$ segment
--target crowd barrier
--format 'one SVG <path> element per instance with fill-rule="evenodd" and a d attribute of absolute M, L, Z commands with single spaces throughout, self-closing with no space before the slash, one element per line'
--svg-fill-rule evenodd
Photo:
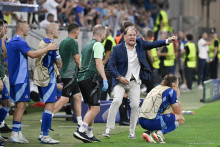
<path fill-rule="evenodd" d="M 204 81 L 203 95 L 203 99 L 202 97 L 201 102 L 210 102 L 220 99 L 220 79 L 212 79 L 210 80 Z"/>

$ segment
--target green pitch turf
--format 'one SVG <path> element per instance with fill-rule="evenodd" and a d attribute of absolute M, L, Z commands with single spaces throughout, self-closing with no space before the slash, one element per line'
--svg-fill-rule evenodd
<path fill-rule="evenodd" d="M 193 110 L 195 113 L 195 115 L 184 115 L 185 119 L 184 125 L 169 134 L 165 135 L 165 140 L 166 144 L 152 144 L 146 143 L 146 141 L 142 139 L 142 133 L 145 131 L 137 124 L 136 133 L 137 139 L 128 139 L 129 127 L 119 126 L 117 123 L 115 129 L 111 131 L 111 136 L 109 139 L 103 138 L 101 134 L 105 131 L 105 123 L 95 123 L 94 128 L 94 133 L 97 138 L 101 140 L 101 143 L 96 143 L 84 144 L 80 141 L 75 139 L 73 136 L 73 132 L 76 130 L 77 124 L 72 122 L 67 121 L 63 118 L 54 118 L 52 123 L 52 127 L 55 131 L 50 133 L 51 137 L 55 139 L 60 140 L 61 143 L 55 146 L 59 146 L 63 147 L 70 146 L 85 146 L 94 147 L 98 146 L 103 147 L 111 147 L 113 146 L 118 147 L 122 146 L 126 147 L 153 146 L 164 146 L 168 147 L 187 146 L 205 146 L 211 146 L 215 147 L 220 146 L 220 101 L 215 102 L 206 104 L 198 102 L 202 97 L 202 91 L 194 89 L 189 93 L 181 93 L 181 102 L 183 106 L 183 110 Z M 27 114 L 23 116 L 22 128 L 22 132 L 28 141 L 29 139 L 29 144 L 12 144 L 8 142 L 4 145 L 7 147 L 42 147 L 53 146 L 55 145 L 49 145 L 41 144 L 37 139 L 40 132 L 40 121 L 43 109 L 41 108 L 33 108 L 29 107 L 27 110 Z M 7 124 L 11 127 L 12 121 L 12 116 L 7 116 L 6 120 Z M 5 134 L 1 134 L 4 136 L 10 137 L 10 133 Z"/>

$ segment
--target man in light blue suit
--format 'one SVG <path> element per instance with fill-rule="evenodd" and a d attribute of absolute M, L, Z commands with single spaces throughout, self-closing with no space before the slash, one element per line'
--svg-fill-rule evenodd
<path fill-rule="evenodd" d="M 131 109 L 130 120 L 129 138 L 136 138 L 135 131 L 136 126 L 138 118 L 139 110 L 140 90 L 141 80 L 146 82 L 151 80 L 152 72 L 146 59 L 146 50 L 167 45 L 176 39 L 175 35 L 165 40 L 161 40 L 152 42 L 145 41 L 141 38 L 136 38 L 137 32 L 134 26 L 129 26 L 131 27 L 126 28 L 124 32 L 124 42 L 114 47 L 111 57 L 108 64 L 108 67 L 113 77 L 112 83 L 114 99 L 110 107 L 107 121 L 106 130 L 103 136 L 110 137 L 110 130 L 115 128 L 115 117 L 118 111 L 118 109 L 122 102 L 123 95 L 126 91 L 130 100 L 130 105 Z"/>

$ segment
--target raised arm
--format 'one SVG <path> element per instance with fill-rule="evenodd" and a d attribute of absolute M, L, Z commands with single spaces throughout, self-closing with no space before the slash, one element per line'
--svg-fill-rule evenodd
<path fill-rule="evenodd" d="M 154 48 L 161 47 L 167 45 L 172 42 L 176 41 L 177 39 L 177 37 L 176 36 L 172 36 L 172 37 L 167 38 L 169 39 L 163 40 L 154 41 L 152 42 L 148 41 L 144 41 L 144 46 L 146 50 Z"/>
<path fill-rule="evenodd" d="M 57 50 L 59 48 L 57 44 L 53 43 L 50 43 L 48 46 L 43 49 L 35 51 L 33 51 L 31 50 L 26 53 L 29 57 L 34 58 L 36 58 L 46 53 L 51 50 Z"/>

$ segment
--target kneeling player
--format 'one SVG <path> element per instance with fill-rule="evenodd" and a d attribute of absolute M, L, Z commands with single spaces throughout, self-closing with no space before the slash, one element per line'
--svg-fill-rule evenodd
<path fill-rule="evenodd" d="M 146 131 L 142 135 L 145 140 L 150 143 L 155 143 L 155 142 L 152 137 L 153 136 L 158 143 L 165 143 L 163 135 L 174 130 L 180 126 L 184 123 L 184 117 L 181 115 L 182 109 L 179 99 L 180 93 L 178 86 L 179 83 L 177 78 L 172 75 L 168 75 L 164 77 L 164 79 L 160 85 L 152 89 L 145 99 L 140 109 L 139 122 L 142 128 L 146 129 Z M 175 114 L 170 113 L 166 114 L 163 114 L 171 107 L 173 111 Z M 152 132 L 155 131 L 157 132 Z"/>

